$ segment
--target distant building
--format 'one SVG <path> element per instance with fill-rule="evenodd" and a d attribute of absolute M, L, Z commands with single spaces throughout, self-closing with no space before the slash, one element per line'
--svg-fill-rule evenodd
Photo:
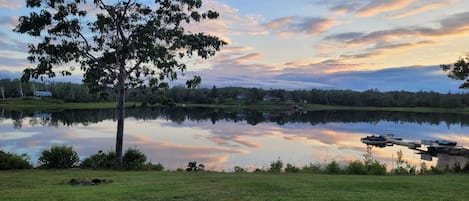
<path fill-rule="evenodd" d="M 34 96 L 39 97 L 51 97 L 52 95 L 53 94 L 49 91 L 35 91 L 34 94 Z"/>

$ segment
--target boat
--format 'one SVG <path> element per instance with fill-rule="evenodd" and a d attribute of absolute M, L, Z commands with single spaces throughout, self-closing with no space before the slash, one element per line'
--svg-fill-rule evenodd
<path fill-rule="evenodd" d="M 436 142 L 438 145 L 445 146 L 456 146 L 457 144 L 458 143 L 454 141 L 442 140 L 436 140 Z"/>
<path fill-rule="evenodd" d="M 373 135 L 369 136 L 362 138 L 361 139 L 362 142 L 369 145 L 386 145 L 388 141 L 386 138 L 380 135 Z"/>

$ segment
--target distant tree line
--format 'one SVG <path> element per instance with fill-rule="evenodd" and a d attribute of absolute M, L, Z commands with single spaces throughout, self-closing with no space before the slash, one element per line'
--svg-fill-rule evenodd
<path fill-rule="evenodd" d="M 185 103 L 208 104 L 251 104 L 268 103 L 303 104 L 318 104 L 338 106 L 366 106 L 389 107 L 430 107 L 447 108 L 464 107 L 469 106 L 469 93 L 451 93 L 449 92 L 444 94 L 431 91 L 427 92 L 422 91 L 418 92 L 397 91 L 381 92 L 376 89 L 372 89 L 360 92 L 349 90 L 322 90 L 318 89 L 304 90 L 265 89 L 253 88 L 231 87 L 218 88 L 214 86 L 210 88 L 189 89 L 184 87 L 170 87 L 166 84 L 161 85 L 156 88 L 142 87 L 127 90 L 126 96 L 126 100 L 146 103 L 151 104 Z M 100 94 L 92 94 L 84 84 L 64 83 L 50 83 L 32 82 L 24 83 L 18 80 L 4 79 L 0 81 L 0 98 L 5 98 L 25 96 L 33 96 L 34 91 L 41 90 L 46 90 L 51 91 L 53 97 L 67 102 L 87 102 L 114 101 L 116 98 L 116 92 L 110 89 Z"/>
<path fill-rule="evenodd" d="M 208 122 L 215 124 L 220 121 L 237 122 L 245 122 L 251 125 L 256 125 L 262 123 L 275 123 L 279 125 L 283 125 L 289 123 L 308 123 L 312 125 L 331 123 L 366 123 L 375 124 L 381 121 L 400 123 L 408 122 L 409 123 L 438 125 L 443 124 L 450 126 L 469 126 L 469 120 L 468 115 L 460 113 L 431 113 L 376 111 L 347 111 L 343 110 L 303 111 L 275 111 L 269 112 L 253 110 L 239 110 L 215 108 L 179 107 L 137 107 L 126 109 L 126 116 L 141 120 L 147 120 L 162 119 L 176 123 L 181 124 L 187 121 Z M 78 124 L 89 125 L 103 121 L 116 119 L 115 113 L 115 109 L 71 110 L 65 110 L 46 113 L 42 113 L 30 111 L 9 111 L 0 109 L 0 117 L 2 117 L 13 120 L 13 127 L 20 128 L 25 124 L 33 126 L 46 126 L 50 127 L 67 126 L 73 126 Z"/>

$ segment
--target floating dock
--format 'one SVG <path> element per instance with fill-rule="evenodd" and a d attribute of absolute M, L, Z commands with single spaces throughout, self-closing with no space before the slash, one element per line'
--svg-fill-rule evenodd
<path fill-rule="evenodd" d="M 431 161 L 433 157 L 438 157 L 443 155 L 463 157 L 464 158 L 469 159 L 469 149 L 465 148 L 461 146 L 457 146 L 457 142 L 453 141 L 443 140 L 421 140 L 420 142 L 405 140 L 396 137 L 392 134 L 387 134 L 385 135 L 374 135 L 361 138 L 361 141 L 365 144 L 378 147 L 383 147 L 397 145 L 403 146 L 417 151 L 417 154 L 420 154 L 422 160 L 427 160 Z"/>

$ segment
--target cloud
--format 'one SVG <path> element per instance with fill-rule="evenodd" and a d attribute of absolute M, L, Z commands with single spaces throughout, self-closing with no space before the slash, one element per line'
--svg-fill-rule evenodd
<path fill-rule="evenodd" d="M 391 19 L 395 19 L 402 18 L 415 15 L 421 13 L 446 7 L 454 3 L 454 1 L 450 0 L 446 1 L 432 2 L 423 2 L 428 4 L 412 6 L 400 12 L 393 14 L 387 16 L 386 18 Z"/>
<path fill-rule="evenodd" d="M 287 17 L 275 19 L 267 23 L 263 24 L 265 28 L 278 35 L 284 36 L 289 35 L 301 33 L 311 36 L 320 34 L 328 30 L 339 23 L 337 20 L 325 18 L 315 17 L 304 18 L 289 16 L 291 17 Z"/>
<path fill-rule="evenodd" d="M 388 55 L 393 52 L 397 52 L 398 53 L 408 49 L 416 48 L 418 47 L 435 44 L 436 43 L 434 41 L 426 40 L 423 41 L 414 42 L 402 43 L 378 43 L 373 47 L 369 48 L 363 53 L 348 55 L 342 55 L 341 54 L 340 59 L 368 59 L 375 58 L 380 56 L 384 56 Z"/>
<path fill-rule="evenodd" d="M 263 25 L 265 27 L 271 29 L 278 29 L 289 25 L 293 23 L 294 22 L 296 17 L 289 16 L 291 17 L 285 17 L 276 19 L 269 22 Z"/>
<path fill-rule="evenodd" d="M 339 4 L 334 6 L 330 9 L 333 13 L 341 15 L 349 13 L 357 9 L 358 8 L 360 4 L 359 4 L 356 2 L 347 2 L 343 4 Z"/>
<path fill-rule="evenodd" d="M 1 16 L 0 19 L 0 25 L 4 26 L 5 27 L 10 30 L 14 29 L 18 23 L 18 18 L 13 16 Z"/>
<path fill-rule="evenodd" d="M 404 8 L 408 6 L 416 0 L 375 0 L 370 2 L 366 5 L 357 11 L 356 14 L 357 16 L 366 17 L 367 17 L 375 15 L 382 13 L 400 9 Z"/>
<path fill-rule="evenodd" d="M 457 35 L 461 35 L 469 32 L 469 12 L 464 12 L 452 15 L 451 15 L 439 21 L 440 26 L 436 28 L 416 27 L 406 27 L 387 30 L 381 31 L 377 31 L 366 34 L 358 34 L 353 32 L 359 37 L 352 39 L 345 41 L 350 44 L 355 44 L 372 43 L 382 41 L 389 41 L 394 39 L 398 39 L 421 36 L 434 37 L 448 36 Z M 339 35 L 334 35 L 336 36 L 327 37 L 325 38 L 331 39 L 340 40 Z M 351 34 L 349 33 L 344 33 L 341 35 L 347 34 Z"/>
<path fill-rule="evenodd" d="M 4 0 L 0 0 L 0 7 L 5 8 L 14 9 L 18 9 L 24 6 L 24 1 L 20 1 Z"/>
<path fill-rule="evenodd" d="M 193 32 L 202 32 L 212 34 L 217 36 L 229 43 L 232 43 L 231 36 L 240 35 L 262 35 L 267 33 L 265 31 L 259 24 L 260 17 L 253 15 L 244 15 L 240 14 L 239 10 L 228 5 L 217 1 L 209 0 L 204 2 L 203 6 L 202 11 L 213 10 L 217 11 L 220 15 L 217 19 L 213 20 L 207 20 L 196 23 L 185 25 L 187 29 Z"/>

